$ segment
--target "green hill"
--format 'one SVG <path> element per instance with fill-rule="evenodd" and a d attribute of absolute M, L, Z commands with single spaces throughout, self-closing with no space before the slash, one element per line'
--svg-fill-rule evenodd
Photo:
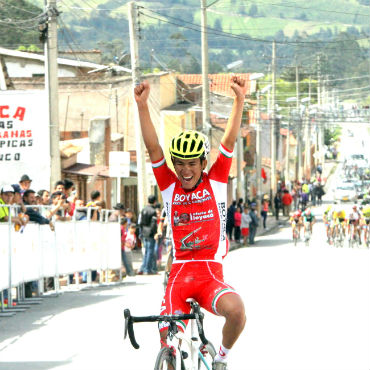
<path fill-rule="evenodd" d="M 368 20 L 369 0 L 312 0 L 308 1 L 264 0 L 249 2 L 242 0 L 208 0 L 209 7 L 207 14 L 209 29 L 208 37 L 211 73 L 225 71 L 228 64 L 236 60 L 243 60 L 242 71 L 270 73 L 272 39 L 277 40 L 277 61 L 278 73 L 288 79 L 295 80 L 293 65 L 300 65 L 300 79 L 317 75 L 317 58 L 320 54 L 322 74 L 333 80 L 335 85 L 342 87 L 349 83 L 351 87 L 359 86 L 369 80 L 355 79 L 347 83 L 339 81 L 344 77 L 368 75 L 368 35 L 370 31 Z M 200 73 L 201 66 L 200 0 L 139 1 L 139 12 L 140 60 L 143 71 L 167 68 L 185 73 Z M 59 26 L 58 41 L 59 49 L 76 51 L 95 48 L 102 50 L 105 64 L 119 62 L 121 56 L 129 51 L 129 38 L 126 0 L 60 0 L 57 5 L 61 14 L 58 18 Z M 38 14 L 42 13 L 44 0 L 23 0 L 19 0 L 16 6 L 14 0 L 0 0 L 6 6 L 0 17 L 0 45 L 13 48 L 38 42 Z M 6 24 L 17 32 L 7 32 Z"/>

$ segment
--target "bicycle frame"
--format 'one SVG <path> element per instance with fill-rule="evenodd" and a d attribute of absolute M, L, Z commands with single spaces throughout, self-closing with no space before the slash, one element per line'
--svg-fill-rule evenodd
<path fill-rule="evenodd" d="M 192 312 L 189 314 L 173 315 L 162 315 L 154 316 L 136 317 L 132 316 L 129 309 L 124 309 L 125 323 L 125 332 L 124 337 L 125 339 L 128 333 L 131 344 L 135 349 L 139 349 L 140 347 L 136 341 L 134 333 L 133 324 L 136 322 L 158 322 L 163 321 L 169 323 L 168 332 L 168 337 L 169 342 L 166 346 L 173 349 L 173 352 L 176 358 L 176 370 L 181 370 L 182 363 L 187 357 L 183 356 L 184 352 L 181 348 L 184 342 L 190 353 L 190 366 L 189 370 L 198 370 L 198 357 L 203 363 L 207 370 L 211 370 L 199 348 L 199 342 L 196 333 L 195 326 L 198 330 L 198 335 L 205 347 L 209 342 L 204 335 L 203 322 L 204 314 L 200 311 L 200 307 L 192 298 L 186 301 L 189 302 L 192 308 Z M 190 336 L 178 330 L 176 322 L 179 320 L 190 320 L 191 324 L 191 331 Z"/>

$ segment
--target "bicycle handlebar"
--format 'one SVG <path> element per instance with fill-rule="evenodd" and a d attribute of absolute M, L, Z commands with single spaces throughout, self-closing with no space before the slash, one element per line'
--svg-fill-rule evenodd
<path fill-rule="evenodd" d="M 135 349 L 139 349 L 140 347 L 135 338 L 133 324 L 136 322 L 157 322 L 164 321 L 170 323 L 179 320 L 196 320 L 199 336 L 203 344 L 208 345 L 208 341 L 204 335 L 203 322 L 204 315 L 201 311 L 200 313 L 199 308 L 194 311 L 196 312 L 190 314 L 172 315 L 157 315 L 138 317 L 140 316 L 132 316 L 129 309 L 125 309 L 124 312 L 125 321 L 124 340 L 128 335 L 132 345 Z"/>

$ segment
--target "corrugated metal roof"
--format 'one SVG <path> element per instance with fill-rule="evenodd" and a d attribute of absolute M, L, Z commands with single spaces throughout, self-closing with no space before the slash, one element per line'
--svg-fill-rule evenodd
<path fill-rule="evenodd" d="M 26 52 L 15 50 L 8 49 L 0 47 L 0 55 L 16 57 L 18 58 L 36 60 L 44 62 L 45 56 L 41 54 Z M 90 62 L 76 60 L 64 58 L 57 58 L 58 64 L 71 66 L 76 67 L 95 69 L 108 68 L 109 66 L 94 63 Z M 129 71 L 128 69 L 118 66 L 112 66 L 116 69 L 125 71 Z"/>

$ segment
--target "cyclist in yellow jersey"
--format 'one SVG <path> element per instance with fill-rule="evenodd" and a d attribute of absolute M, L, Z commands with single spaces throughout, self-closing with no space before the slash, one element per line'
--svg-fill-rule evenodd
<path fill-rule="evenodd" d="M 333 212 L 333 218 L 336 230 L 338 231 L 338 227 L 341 227 L 345 236 L 346 232 L 346 214 L 344 210 L 344 209 L 339 206 Z"/>

